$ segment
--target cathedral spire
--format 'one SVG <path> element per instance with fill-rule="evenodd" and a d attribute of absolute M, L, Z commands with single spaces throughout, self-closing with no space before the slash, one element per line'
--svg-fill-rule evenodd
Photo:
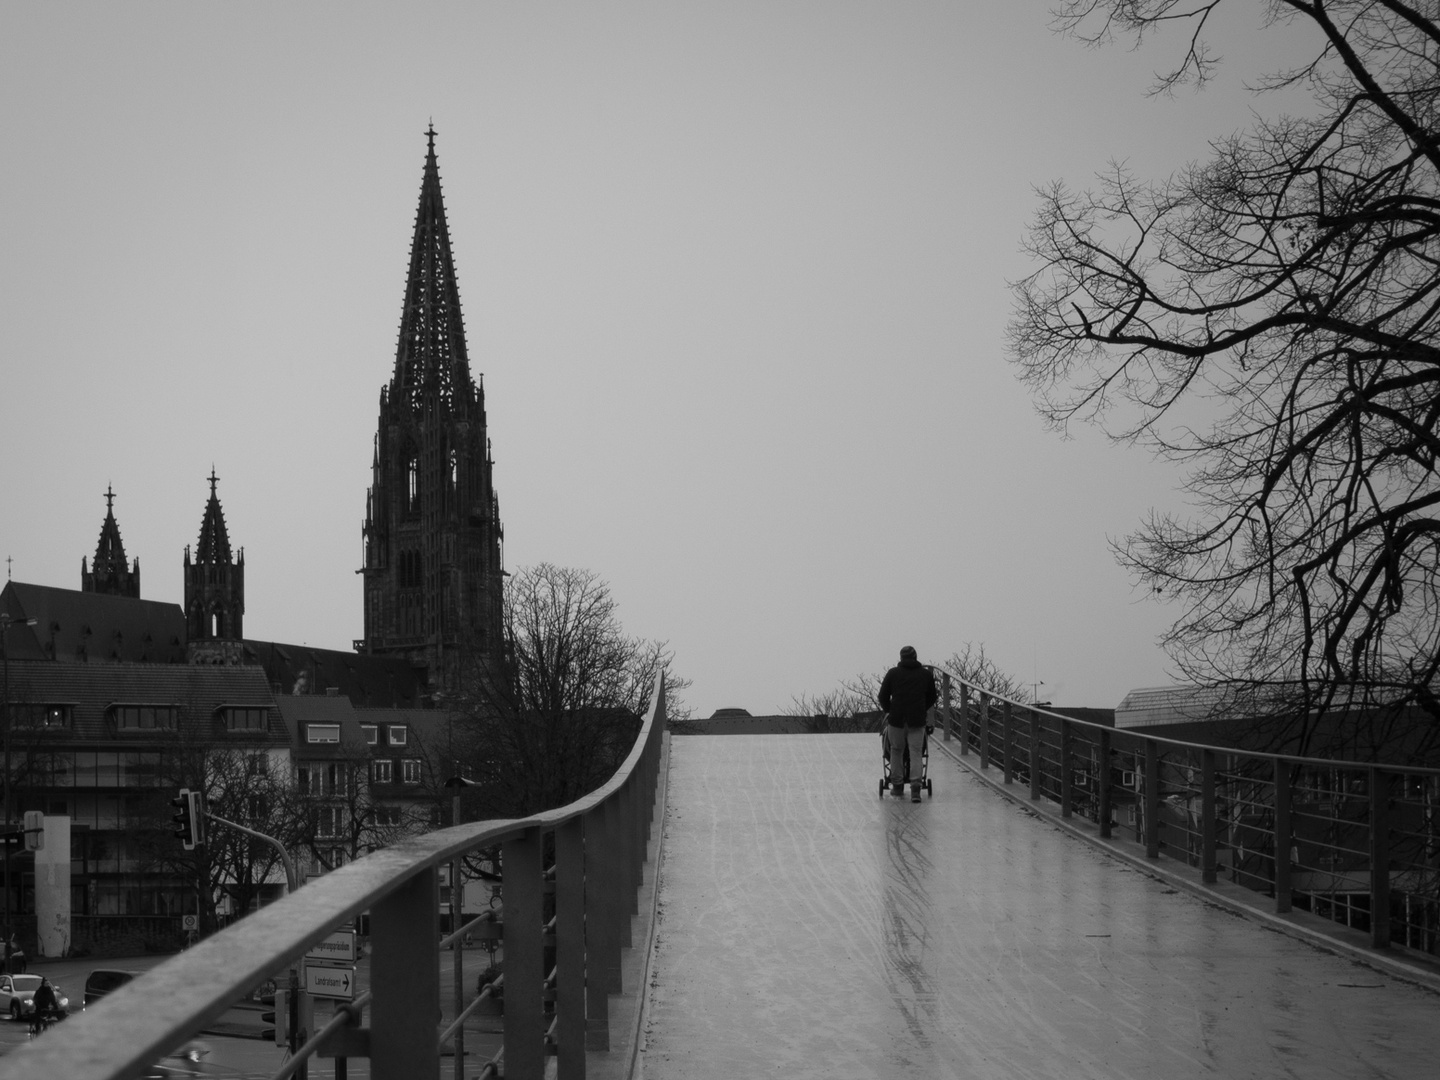
<path fill-rule="evenodd" d="M 427 151 L 413 240 L 390 401 L 407 404 L 420 413 L 427 398 L 436 397 L 447 409 L 462 408 L 476 395 L 469 371 L 459 297 L 435 151 L 435 131 L 432 124 L 427 131 Z"/>
<path fill-rule="evenodd" d="M 107 508 L 92 566 L 87 568 L 82 558 L 82 591 L 103 593 L 139 599 L 140 593 L 138 558 L 132 569 L 127 559 L 117 523 L 113 514 L 114 493 L 112 486 L 107 484 L 106 498 Z"/>
<path fill-rule="evenodd" d="M 470 375 L 457 286 L 435 152 L 434 124 L 426 131 L 427 147 L 393 378 L 382 391 L 364 526 L 364 638 L 357 641 L 357 651 L 406 659 L 425 672 L 432 691 L 454 690 L 478 671 L 498 672 L 503 661 L 503 535 L 493 483 L 483 395 Z"/>

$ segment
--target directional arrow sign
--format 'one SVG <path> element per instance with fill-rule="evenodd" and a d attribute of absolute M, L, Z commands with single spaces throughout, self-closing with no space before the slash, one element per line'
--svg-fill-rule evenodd
<path fill-rule="evenodd" d="M 323 967 L 306 964 L 305 969 L 305 991 L 313 996 L 350 1001 L 355 998 L 355 967 Z"/>

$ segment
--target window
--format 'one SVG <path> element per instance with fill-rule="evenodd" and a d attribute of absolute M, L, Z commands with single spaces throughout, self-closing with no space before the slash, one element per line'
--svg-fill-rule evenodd
<path fill-rule="evenodd" d="M 227 730 L 233 732 L 267 732 L 269 724 L 269 711 L 267 707 L 244 706 L 225 706 L 221 709 Z"/>
<path fill-rule="evenodd" d="M 401 808 L 397 806 L 375 806 L 374 811 L 375 823 L 380 826 L 399 826 L 401 822 Z"/>
<path fill-rule="evenodd" d="M 391 724 L 387 730 L 388 743 L 393 746 L 403 746 L 407 744 L 407 725 Z"/>
<path fill-rule="evenodd" d="M 44 729 L 66 728 L 70 726 L 73 715 L 73 704 L 19 704 L 11 702 L 10 713 L 15 725 L 29 728 Z"/>
<path fill-rule="evenodd" d="M 316 836 L 321 837 L 334 837 L 340 835 L 340 808 L 329 806 L 316 807 Z"/>
<path fill-rule="evenodd" d="M 387 759 L 380 759 L 372 762 L 372 783 L 392 783 L 392 762 Z"/>
<path fill-rule="evenodd" d="M 338 743 L 340 738 L 340 727 L 338 723 L 332 724 L 320 724 L 312 723 L 307 725 L 307 742 L 313 744 L 331 744 Z"/>
<path fill-rule="evenodd" d="M 404 759 L 402 762 L 402 779 L 404 784 L 418 784 L 420 781 L 420 761 L 417 759 Z"/>
<path fill-rule="evenodd" d="M 303 795 L 315 794 L 313 786 L 317 779 L 313 771 L 308 766 L 298 766 L 296 772 L 296 783 L 299 793 Z"/>
<path fill-rule="evenodd" d="M 361 730 L 368 745 L 378 745 L 378 725 L 372 724 L 361 724 Z"/>

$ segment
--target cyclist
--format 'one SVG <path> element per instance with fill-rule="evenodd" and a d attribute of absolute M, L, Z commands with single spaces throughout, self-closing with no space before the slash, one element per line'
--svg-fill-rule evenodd
<path fill-rule="evenodd" d="M 53 984 L 46 978 L 42 978 L 41 983 L 33 995 L 30 1022 L 30 1036 L 37 1035 L 58 1012 L 59 1004 Z"/>

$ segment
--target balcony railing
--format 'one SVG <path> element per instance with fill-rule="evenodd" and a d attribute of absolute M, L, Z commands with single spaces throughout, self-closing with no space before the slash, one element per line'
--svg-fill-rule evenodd
<path fill-rule="evenodd" d="M 277 1077 L 292 1076 L 309 1056 L 367 1057 L 374 1080 L 437 1080 L 442 1046 L 455 1039 L 456 1023 L 441 1032 L 440 949 L 455 947 L 458 997 L 461 929 L 442 940 L 439 929 L 439 869 L 471 852 L 500 848 L 503 877 L 499 935 L 503 944 L 503 1075 L 509 1080 L 543 1077 L 547 1056 L 555 1054 L 562 1079 L 585 1076 L 585 1050 L 609 1047 L 608 994 L 620 991 L 621 948 L 628 946 L 660 774 L 665 714 L 663 683 L 658 677 L 651 705 L 627 760 L 604 786 L 570 805 L 527 818 L 462 824 L 414 837 L 328 873 L 153 969 L 53 1032 L 0 1058 L 0 1078 L 64 1077 L 68 1080 L 120 1080 L 142 1074 L 146 1067 L 202 1031 L 248 992 L 364 912 L 370 913 L 369 991 L 307 1039 Z"/>
<path fill-rule="evenodd" d="M 978 753 L 982 768 L 998 767 L 1004 784 L 1028 785 L 1030 799 L 1056 802 L 1064 818 L 1079 814 L 1097 825 L 1101 838 L 1128 829 L 1150 859 L 1173 858 L 1198 868 L 1204 881 L 1229 880 L 1273 897 L 1277 913 L 1302 908 L 1368 932 L 1376 950 L 1398 944 L 1434 955 L 1440 952 L 1440 770 L 1246 751 L 1154 736 L 1067 717 L 1049 709 L 1016 702 L 942 674 L 943 739 L 958 738 L 960 754 Z"/>

